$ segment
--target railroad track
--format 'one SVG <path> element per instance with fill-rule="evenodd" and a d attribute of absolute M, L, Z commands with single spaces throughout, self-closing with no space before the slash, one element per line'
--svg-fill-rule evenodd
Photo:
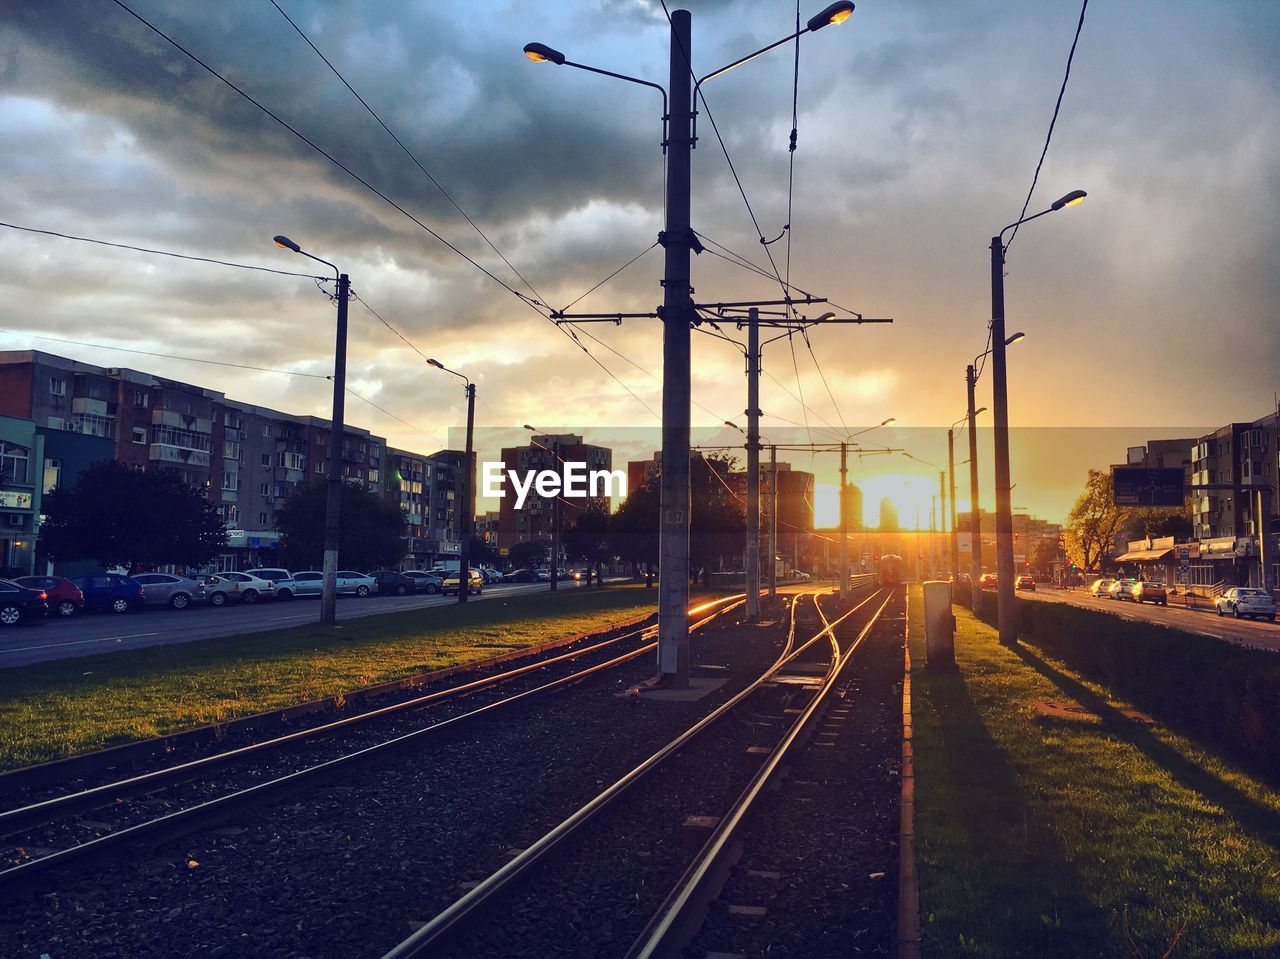
<path fill-rule="evenodd" d="M 121 823 L 117 829 L 91 819 L 88 829 L 96 834 L 53 850 L 45 842 L 10 841 L 9 850 L 45 849 L 41 855 L 15 855 L 20 861 L 0 871 L 0 890 L 21 887 L 77 865 L 99 861 L 137 843 L 159 843 L 222 820 L 237 811 L 312 784 L 321 784 L 341 771 L 419 742 L 424 738 L 531 697 L 559 689 L 638 658 L 655 649 L 656 626 L 645 626 L 524 664 L 348 717 L 87 788 L 20 805 L 0 812 L 0 838 L 29 837 L 34 830 L 60 826 L 61 835 L 75 834 L 76 816 L 128 807 L 127 799 L 144 795 L 155 806 L 155 797 L 192 783 L 217 791 L 220 785 L 207 777 L 268 757 L 274 759 L 303 746 L 325 749 L 324 743 L 355 734 L 373 738 L 371 742 L 292 770 L 193 801 L 176 800 L 160 815 L 145 813 L 138 821 Z M 692 608 L 690 630 L 698 630 L 743 605 L 746 596 L 738 594 Z M 412 718 L 413 712 L 436 706 L 460 707 L 453 715 L 424 724 L 410 720 L 409 728 L 388 736 L 378 727 Z M 536 683 L 473 708 L 462 708 L 459 703 L 521 681 Z M 543 670 L 564 672 L 552 680 L 538 674 Z"/>
<path fill-rule="evenodd" d="M 713 752 L 729 753 L 740 795 L 725 806 L 711 835 L 682 875 L 671 876 L 672 891 L 640 933 L 630 955 L 675 955 L 691 933 L 688 918 L 703 902 L 723 869 L 724 850 L 751 803 L 777 771 L 784 757 L 812 726 L 842 670 L 889 603 L 892 590 L 876 590 L 846 612 L 828 616 L 816 591 L 798 596 L 791 605 L 784 651 L 759 677 L 522 850 L 512 850 L 514 856 L 385 954 L 384 959 L 437 956 L 559 955 L 562 948 L 574 949 L 589 937 L 568 918 L 568 929 L 557 929 L 560 913 L 554 902 L 571 902 L 575 915 L 606 916 L 616 912 L 623 923 L 634 918 L 651 894 L 651 875 L 639 876 L 629 885 L 624 864 L 665 840 L 635 833 L 634 822 L 661 818 L 654 803 L 679 793 L 680 782 L 695 784 L 684 798 L 702 804 L 715 787 L 724 792 L 720 773 L 699 778 Z M 860 627 L 855 638 L 842 647 L 836 630 L 854 622 Z M 775 723 L 776 743 L 767 749 L 757 743 L 765 727 Z M 608 887 L 612 901 L 594 901 L 598 887 Z M 670 814 L 659 832 L 671 831 Z M 618 935 L 610 920 L 608 936 Z M 533 924 L 520 917 L 537 915 Z"/>

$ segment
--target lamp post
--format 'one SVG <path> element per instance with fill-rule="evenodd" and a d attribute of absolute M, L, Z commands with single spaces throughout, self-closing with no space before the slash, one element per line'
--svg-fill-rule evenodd
<path fill-rule="evenodd" d="M 471 551 L 475 508 L 475 494 L 473 448 L 475 385 L 464 375 L 445 366 L 437 360 L 428 358 L 429 365 L 458 377 L 464 381 L 467 400 L 467 419 L 465 445 L 465 463 L 463 477 L 463 516 L 461 536 L 458 603 L 465 604 L 468 600 Z"/>
<path fill-rule="evenodd" d="M 937 530 L 945 533 L 946 493 L 946 470 L 936 464 L 922 459 L 907 452 L 904 456 L 924 466 L 938 470 L 939 480 L 939 497 L 934 497 L 935 505 L 931 512 L 931 526 L 934 514 L 938 517 Z M 930 549 L 931 558 L 934 551 L 934 539 L 931 528 Z M 919 532 L 917 527 L 917 537 Z"/>
<path fill-rule="evenodd" d="M 540 43 L 525 44 L 524 53 L 533 62 L 570 66 L 655 89 L 663 94 L 665 126 L 663 144 L 667 157 L 665 228 L 658 238 L 665 251 L 663 304 L 658 311 L 663 323 L 663 379 L 660 520 L 660 557 L 658 662 L 659 682 L 674 687 L 688 686 L 689 644 L 688 632 L 690 495 L 689 477 L 691 383 L 690 326 L 694 316 L 690 280 L 690 253 L 700 246 L 690 225 L 691 171 L 695 90 L 692 79 L 691 14 L 685 10 L 674 10 L 671 15 L 668 87 L 568 60 L 560 51 Z M 845 0 L 832 4 L 807 22 L 805 28 L 703 77 L 698 86 L 786 42 L 849 18 L 855 5 Z"/>
<path fill-rule="evenodd" d="M 552 502 L 552 538 L 549 589 L 557 592 L 559 577 L 559 560 L 561 529 L 561 506 L 562 494 L 558 492 Z M 556 462 L 564 464 L 559 454 L 559 441 L 553 441 L 552 447 L 548 447 L 531 438 L 530 443 L 551 454 Z M 524 428 L 533 433 L 541 432 L 531 425 L 525 423 Z"/>
<path fill-rule="evenodd" d="M 952 424 L 948 429 L 948 457 L 950 504 L 951 508 L 951 570 L 953 583 L 958 583 L 959 569 L 959 534 L 957 516 L 955 470 L 956 466 L 954 444 L 956 425 L 968 422 L 970 417 L 985 411 L 986 406 L 976 411 L 972 410 Z M 975 508 L 971 501 L 971 512 Z M 971 487 L 971 497 L 974 492 Z"/>
<path fill-rule="evenodd" d="M 330 450 L 327 484 L 320 621 L 323 625 L 336 626 L 336 584 L 338 561 L 344 428 L 346 349 L 350 284 L 349 275 L 340 272 L 334 264 L 306 252 L 296 243 L 284 235 L 277 235 L 273 238 L 276 245 L 324 264 L 334 269 L 337 285 L 337 314 Z"/>
<path fill-rule="evenodd" d="M 1009 225 L 992 237 L 990 246 L 992 315 L 991 325 L 995 459 L 997 576 L 997 596 L 999 641 L 1006 646 L 1017 643 L 1017 626 L 1014 610 L 1015 598 L 1009 448 L 1004 286 L 1005 246 L 1002 236 L 1011 229 L 1042 216 L 1082 202 L 1087 194 L 1081 190 L 1075 190 L 1053 202 L 1050 208 Z"/>

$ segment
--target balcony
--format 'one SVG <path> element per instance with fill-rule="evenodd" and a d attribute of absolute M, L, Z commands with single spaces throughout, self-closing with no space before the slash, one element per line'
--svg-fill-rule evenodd
<path fill-rule="evenodd" d="M 159 443 L 151 443 L 149 450 L 149 460 L 153 462 L 173 463 L 206 468 L 210 466 L 210 453 L 206 451 Z"/>

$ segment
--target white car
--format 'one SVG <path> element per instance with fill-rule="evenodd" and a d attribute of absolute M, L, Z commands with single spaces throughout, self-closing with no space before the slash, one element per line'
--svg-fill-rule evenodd
<path fill-rule="evenodd" d="M 341 595 L 346 594 L 363 598 L 373 592 L 377 582 L 371 577 L 359 572 L 347 570 L 338 570 L 336 576 L 337 593 Z M 323 585 L 323 571 L 304 571 L 293 574 L 294 594 L 299 597 L 310 596 L 321 596 Z"/>
<path fill-rule="evenodd" d="M 288 570 L 280 568 L 258 568 L 245 571 L 248 575 L 271 581 L 275 588 L 275 598 L 282 600 L 288 600 L 294 598 L 294 588 L 292 575 Z"/>
<path fill-rule="evenodd" d="M 222 606 L 230 602 L 239 602 L 247 605 L 257 602 L 261 597 L 274 597 L 274 585 L 271 581 L 240 572 L 224 572 L 211 577 L 207 580 L 205 592 L 210 605 Z"/>
<path fill-rule="evenodd" d="M 1221 595 L 1215 598 L 1215 607 L 1219 617 L 1229 613 L 1238 618 L 1249 617 L 1264 618 L 1271 622 L 1276 620 L 1276 603 L 1268 591 L 1260 588 L 1234 587 L 1227 590 Z"/>

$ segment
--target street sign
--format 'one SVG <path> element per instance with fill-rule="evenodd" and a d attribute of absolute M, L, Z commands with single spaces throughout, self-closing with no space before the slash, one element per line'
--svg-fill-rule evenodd
<path fill-rule="evenodd" d="M 1114 467 L 1113 472 L 1114 503 L 1118 506 L 1157 506 L 1182 507 L 1185 499 L 1185 474 L 1181 468 L 1153 469 L 1130 467 Z"/>

